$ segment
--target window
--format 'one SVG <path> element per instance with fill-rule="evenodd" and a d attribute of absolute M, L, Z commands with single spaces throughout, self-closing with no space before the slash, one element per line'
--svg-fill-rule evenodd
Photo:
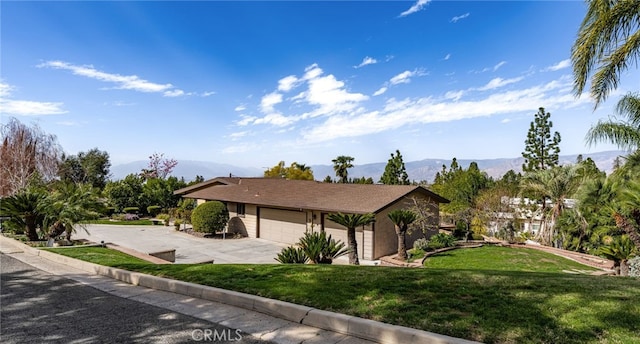
<path fill-rule="evenodd" d="M 243 217 L 244 217 L 245 213 L 245 204 L 243 203 L 236 203 L 236 212 L 238 216 Z"/>

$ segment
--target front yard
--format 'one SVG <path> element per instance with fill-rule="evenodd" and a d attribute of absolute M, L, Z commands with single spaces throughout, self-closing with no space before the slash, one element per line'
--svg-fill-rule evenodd
<path fill-rule="evenodd" d="M 562 271 L 590 271 L 594 269 L 541 251 L 495 247 L 451 251 L 428 259 L 425 269 L 323 265 L 151 265 L 118 252 L 102 248 L 82 248 L 50 249 L 58 253 L 101 264 L 170 278 L 248 293 L 380 321 L 488 343 L 640 343 L 640 279 L 567 273 Z"/>

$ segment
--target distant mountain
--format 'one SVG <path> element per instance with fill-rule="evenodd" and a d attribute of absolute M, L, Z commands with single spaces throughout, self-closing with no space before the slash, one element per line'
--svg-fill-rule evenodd
<path fill-rule="evenodd" d="M 206 179 L 222 176 L 228 176 L 231 174 L 235 176 L 250 177 L 262 176 L 264 170 L 257 168 L 248 168 L 212 162 L 185 160 L 179 160 L 171 175 L 179 178 L 183 177 L 187 181 L 191 181 L 198 175 L 202 176 Z M 148 162 L 140 160 L 129 163 L 112 166 L 110 170 L 112 180 L 120 180 L 132 173 L 139 173 L 143 168 L 147 168 Z"/>
<path fill-rule="evenodd" d="M 241 167 L 225 164 L 201 161 L 180 160 L 172 174 L 177 177 L 183 177 L 188 181 L 193 180 L 197 174 L 207 179 L 215 177 L 231 175 L 245 177 L 258 177 L 263 175 L 264 169 Z M 516 172 L 521 172 L 524 159 L 521 157 L 517 158 L 481 159 L 472 160 L 468 159 L 459 159 L 458 164 L 465 169 L 474 160 L 480 169 L 492 177 L 499 178 L 512 168 Z M 436 173 L 442 170 L 442 165 L 450 167 L 451 159 L 425 159 L 420 161 L 404 162 L 410 180 L 432 182 Z M 354 178 L 367 177 L 372 177 L 374 181 L 378 182 L 385 169 L 386 162 L 357 165 L 349 171 L 349 176 Z M 613 169 L 614 160 L 619 156 L 627 154 L 621 151 L 608 151 L 582 155 L 584 159 L 590 157 L 600 169 L 610 173 Z M 119 180 L 131 173 L 138 173 L 147 166 L 148 161 L 136 161 L 130 163 L 113 166 L 111 170 L 112 180 Z M 326 176 L 336 177 L 332 165 L 311 165 L 316 180 L 322 181 Z M 560 157 L 561 164 L 570 164 L 575 163 L 578 155 L 565 155 Z"/>

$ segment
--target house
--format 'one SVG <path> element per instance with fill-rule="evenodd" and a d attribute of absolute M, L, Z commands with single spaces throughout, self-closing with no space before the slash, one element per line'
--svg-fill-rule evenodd
<path fill-rule="evenodd" d="M 416 199 L 428 202 L 433 223 L 433 232 L 426 235 L 436 234 L 439 221 L 439 203 L 448 203 L 448 200 L 421 186 L 364 184 L 345 184 L 271 178 L 259 178 L 219 177 L 174 192 L 186 198 L 196 199 L 200 203 L 211 200 L 221 201 L 226 204 L 230 214 L 229 231 L 238 232 L 253 238 L 261 238 L 287 244 L 294 244 L 308 231 L 325 231 L 335 239 L 347 242 L 346 228 L 327 219 L 327 215 L 333 213 L 358 214 L 371 213 L 375 214 L 375 223 L 357 229 L 358 254 L 361 259 L 371 260 L 397 252 L 397 237 L 393 224 L 388 217 L 389 212 L 396 209 L 411 207 Z M 415 239 L 422 237 L 422 233 L 418 231 L 407 237 L 407 247 L 411 247 Z"/>

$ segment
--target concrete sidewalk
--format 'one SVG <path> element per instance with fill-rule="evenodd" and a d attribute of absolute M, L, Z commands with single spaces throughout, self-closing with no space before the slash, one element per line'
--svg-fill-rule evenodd
<path fill-rule="evenodd" d="M 101 266 L 29 247 L 12 239 L 0 235 L 0 251 L 39 269 L 74 280 L 111 294 L 164 308 L 200 319 L 217 323 L 249 334 L 259 339 L 281 343 L 339 343 L 343 344 L 388 343 L 417 343 L 460 344 L 473 342 L 428 332 L 316 309 L 290 303 L 237 292 Z"/>

